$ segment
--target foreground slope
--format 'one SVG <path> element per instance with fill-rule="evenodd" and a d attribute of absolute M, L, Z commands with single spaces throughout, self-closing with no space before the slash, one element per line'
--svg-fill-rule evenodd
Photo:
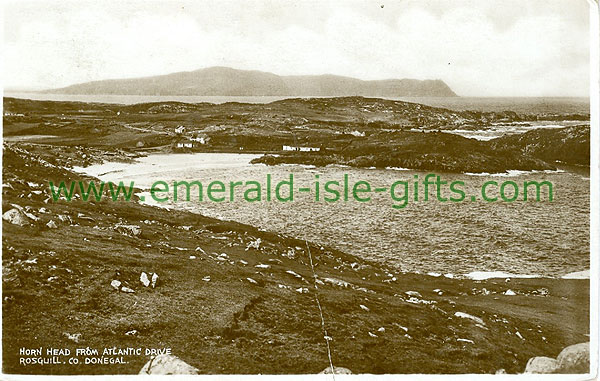
<path fill-rule="evenodd" d="M 351 369 L 355 373 L 494 373 L 502 369 L 509 373 L 522 372 L 528 359 L 534 356 L 554 357 L 567 345 L 589 341 L 589 280 L 525 279 L 475 281 L 406 273 L 319 245 L 264 231 L 243 224 L 221 221 L 186 212 L 170 211 L 129 202 L 50 201 L 47 181 L 76 180 L 81 176 L 70 171 L 67 164 L 80 165 L 115 155 L 115 149 L 18 143 L 5 145 L 3 152 L 3 213 L 18 207 L 36 219 L 25 216 L 23 226 L 3 221 L 3 371 L 7 373 L 48 374 L 137 374 L 149 356 L 125 356 L 126 364 L 27 366 L 19 365 L 19 348 L 110 348 L 114 347 L 171 348 L 173 353 L 206 374 L 257 373 L 318 373 L 329 365 L 316 296 L 320 299 L 332 350 L 333 364 Z M 142 272 L 159 274 L 156 288 L 146 287 L 139 281 Z M 132 293 L 115 290 L 110 283 L 117 280 L 131 289 Z M 309 255 L 316 264 L 317 289 L 313 280 Z"/>

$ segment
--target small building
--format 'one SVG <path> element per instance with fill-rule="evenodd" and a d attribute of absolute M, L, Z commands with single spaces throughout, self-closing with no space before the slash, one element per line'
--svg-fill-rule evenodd
<path fill-rule="evenodd" d="M 317 152 L 321 150 L 321 148 L 319 147 L 298 146 L 293 146 L 283 145 L 282 150 L 285 151 L 291 151 L 310 152 Z"/>
<path fill-rule="evenodd" d="M 177 144 L 177 148 L 193 148 L 193 143 L 191 142 L 178 142 Z"/>

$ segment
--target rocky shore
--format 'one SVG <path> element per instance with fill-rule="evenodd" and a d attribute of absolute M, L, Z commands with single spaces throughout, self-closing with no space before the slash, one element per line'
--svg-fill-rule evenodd
<path fill-rule="evenodd" d="M 322 246 L 237 223 L 217 220 L 186 212 L 156 208 L 132 202 L 50 200 L 47 181 L 67 181 L 81 178 L 66 167 L 104 159 L 114 154 L 115 150 L 65 148 L 48 145 L 17 143 L 3 146 L 3 370 L 7 373 L 46 374 L 93 374 L 138 373 L 152 356 L 124 356 L 124 363 L 78 365 L 20 365 L 19 348 L 52 347 L 71 349 L 120 347 L 166 348 L 199 373 L 319 373 L 329 366 L 326 341 L 330 343 L 333 365 L 357 373 L 523 373 L 530 358 L 541 356 L 555 358 L 566 346 L 589 341 L 589 279 L 505 279 L 471 280 L 406 273 Z M 327 335 L 323 332 L 316 296 L 322 308 Z M 315 274 L 311 271 L 310 260 L 314 261 Z"/>

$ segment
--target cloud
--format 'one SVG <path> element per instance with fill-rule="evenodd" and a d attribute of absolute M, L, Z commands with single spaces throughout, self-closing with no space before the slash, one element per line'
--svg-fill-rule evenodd
<path fill-rule="evenodd" d="M 5 8 L 5 86 L 57 87 L 90 80 L 153 75 L 218 65 L 269 71 L 279 74 L 316 74 L 331 73 L 369 79 L 394 78 L 443 78 L 458 94 L 476 96 L 587 95 L 589 60 L 588 17 L 579 7 L 564 8 L 551 2 L 537 2 L 539 12 L 530 6 L 518 17 L 506 7 L 515 6 L 512 2 L 493 2 L 497 9 L 495 13 L 488 2 L 445 2 L 446 8 L 440 13 L 439 1 L 397 2 L 382 8 L 372 1 L 280 2 L 265 0 L 245 8 L 245 2 L 187 2 L 175 1 L 159 3 L 64 3 L 53 8 L 52 3 L 12 3 Z"/>

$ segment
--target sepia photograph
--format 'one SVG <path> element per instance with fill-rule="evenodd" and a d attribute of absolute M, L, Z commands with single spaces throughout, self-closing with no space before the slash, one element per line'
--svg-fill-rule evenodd
<path fill-rule="evenodd" d="M 195 375 L 201 379 L 279 379 L 283 374 L 318 380 L 426 379 L 439 375 L 462 380 L 493 374 L 494 378 L 586 380 L 598 377 L 599 146 L 599 9 L 597 0 L 157 0 L 143 1 L 5 0 L 2 5 L 3 33 L 1 379 L 21 380 L 36 376 Z"/>

